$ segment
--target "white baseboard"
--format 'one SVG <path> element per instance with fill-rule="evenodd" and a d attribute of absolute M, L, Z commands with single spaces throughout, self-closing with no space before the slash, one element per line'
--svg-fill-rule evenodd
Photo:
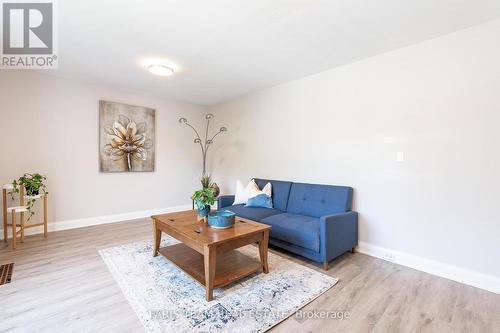
<path fill-rule="evenodd" d="M 155 209 L 117 214 L 102 216 L 54 222 L 48 222 L 48 231 L 52 232 L 85 227 L 130 220 L 149 217 L 153 215 L 161 214 L 178 211 L 189 210 L 193 207 L 189 205 L 182 205 L 165 208 Z M 43 233 L 43 227 L 39 227 L 37 228 L 27 229 L 25 234 L 30 235 Z M 3 235 L 3 230 L 0 228 L 0 235 Z M 11 233 L 11 229 L 9 227 L 9 237 Z"/>
<path fill-rule="evenodd" d="M 360 241 L 356 250 L 361 253 L 395 263 L 428 273 L 499 294 L 500 294 L 500 278 L 473 271 L 460 267 L 394 250 L 378 246 L 368 243 Z M 146 218 L 152 215 L 178 211 L 188 210 L 192 208 L 190 204 L 171 207 L 118 214 L 54 222 L 48 222 L 49 232 L 59 231 L 124 221 L 142 218 Z M 38 234 L 43 232 L 43 227 L 26 230 L 26 235 Z M 0 230 L 0 236 L 4 232 Z"/>
<path fill-rule="evenodd" d="M 364 242 L 358 242 L 357 252 L 361 253 L 415 269 L 421 271 L 472 286 L 498 294 L 500 294 L 500 278 L 493 276 L 477 272 L 460 267 L 429 259 L 394 250 L 381 247 Z"/>

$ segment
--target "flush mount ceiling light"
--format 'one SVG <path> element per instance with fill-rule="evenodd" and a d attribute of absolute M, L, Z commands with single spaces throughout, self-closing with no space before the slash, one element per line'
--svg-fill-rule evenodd
<path fill-rule="evenodd" d="M 157 64 L 152 64 L 147 67 L 147 68 L 149 72 L 155 75 L 162 76 L 170 76 L 174 74 L 174 70 L 172 68 L 165 65 Z"/>

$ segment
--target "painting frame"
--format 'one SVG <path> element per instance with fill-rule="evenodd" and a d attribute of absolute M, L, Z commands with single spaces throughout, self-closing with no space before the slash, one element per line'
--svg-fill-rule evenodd
<path fill-rule="evenodd" d="M 99 172 L 104 173 L 156 172 L 156 109 L 149 107 L 140 106 L 105 100 L 99 100 Z"/>

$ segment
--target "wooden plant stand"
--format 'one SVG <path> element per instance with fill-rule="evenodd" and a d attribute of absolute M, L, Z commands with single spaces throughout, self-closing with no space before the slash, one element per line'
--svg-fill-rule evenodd
<path fill-rule="evenodd" d="M 12 249 L 15 250 L 18 235 L 20 235 L 20 240 L 22 244 L 24 242 L 25 230 L 30 228 L 42 226 L 44 227 L 44 237 L 47 238 L 48 234 L 48 194 L 44 194 L 35 196 L 26 196 L 24 187 L 21 185 L 19 188 L 19 206 L 8 207 L 8 191 L 14 190 L 11 184 L 3 185 L 2 193 L 3 203 L 2 207 L 3 213 L 3 221 L 4 241 L 8 241 L 8 227 L 12 228 Z M 25 200 L 37 200 L 39 199 L 43 200 L 43 223 L 28 223 L 27 225 L 25 215 L 28 211 L 27 206 L 25 206 Z M 11 214 L 11 224 L 8 223 L 8 214 Z M 19 225 L 17 222 L 17 214 L 20 214 Z"/>

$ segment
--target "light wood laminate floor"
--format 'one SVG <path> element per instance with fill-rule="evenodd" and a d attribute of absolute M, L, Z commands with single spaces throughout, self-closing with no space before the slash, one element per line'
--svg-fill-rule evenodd
<path fill-rule="evenodd" d="M 99 249 L 152 238 L 151 222 L 146 219 L 51 233 L 46 241 L 41 235 L 28 236 L 15 252 L 10 249 L 9 244 L 0 241 L 0 263 L 15 262 L 13 282 L 0 287 L 0 332 L 142 332 L 143 328 L 98 253 Z M 338 284 L 303 309 L 312 315 L 316 311 L 347 311 L 350 319 L 308 319 L 292 317 L 273 328 L 272 332 L 476 332 L 500 332 L 500 295 L 481 290 L 357 253 L 348 253 L 332 262 L 329 274 L 340 279 Z M 275 249 L 270 251 L 322 272 L 319 265 Z"/>

